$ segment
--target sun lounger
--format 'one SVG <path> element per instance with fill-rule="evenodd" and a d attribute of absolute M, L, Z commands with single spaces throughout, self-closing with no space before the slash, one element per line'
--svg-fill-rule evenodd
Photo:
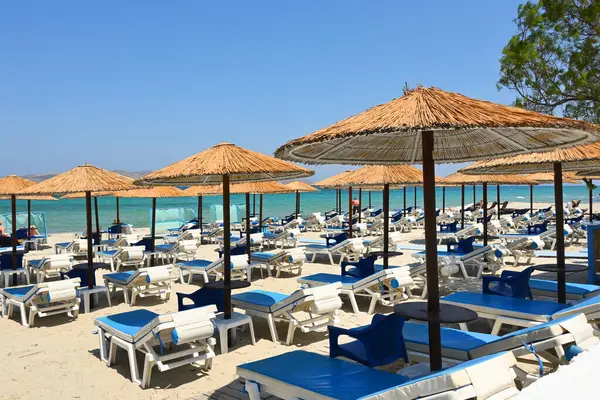
<path fill-rule="evenodd" d="M 285 271 L 293 274 L 300 275 L 305 261 L 306 261 L 306 256 L 304 247 L 297 247 L 294 248 L 269 252 L 255 252 L 251 254 L 251 259 L 256 262 L 266 263 L 270 267 L 274 269 L 276 278 L 280 277 L 281 272 Z"/>
<path fill-rule="evenodd" d="M 568 299 L 579 299 L 596 296 L 600 294 L 600 286 L 589 284 L 585 284 L 570 282 L 566 282 L 566 294 Z M 534 295 L 551 296 L 556 297 L 558 292 L 558 285 L 556 281 L 540 279 L 529 279 L 529 285 Z"/>
<path fill-rule="evenodd" d="M 310 262 L 314 262 L 317 256 L 321 254 L 328 255 L 331 265 L 334 265 L 334 255 L 340 255 L 340 263 L 345 260 L 352 261 L 357 261 L 362 255 L 364 251 L 364 246 L 361 239 L 357 238 L 353 238 L 351 239 L 347 239 L 335 245 L 331 246 L 320 244 L 304 243 L 302 244 L 305 248 L 306 253 L 312 253 L 313 256 Z"/>
<path fill-rule="evenodd" d="M 561 304 L 553 301 L 533 300 L 470 292 L 458 292 L 439 299 L 443 303 L 459 305 L 477 312 L 480 317 L 495 320 L 491 333 L 497 335 L 503 324 L 509 324 L 517 326 L 528 327 L 567 316 L 581 313 L 585 314 L 588 320 L 592 321 L 600 317 L 600 295 L 588 298 L 569 304 Z"/>
<path fill-rule="evenodd" d="M 449 269 L 455 270 L 454 266 L 458 266 L 466 279 L 467 277 L 466 266 L 472 265 L 477 268 L 476 278 L 480 278 L 486 268 L 494 273 L 504 265 L 503 257 L 507 252 L 499 245 L 489 245 L 483 247 L 475 248 L 471 253 L 463 253 L 443 251 L 438 251 L 438 262 L 445 264 Z M 425 252 L 419 252 L 411 255 L 421 262 L 425 262 Z"/>
<path fill-rule="evenodd" d="M 63 242 L 55 244 L 55 253 L 58 254 L 66 253 L 70 253 L 76 256 L 87 255 L 87 239 L 76 239 L 70 242 Z"/>
<path fill-rule="evenodd" d="M 168 242 L 179 242 L 185 240 L 194 240 L 199 243 L 202 238 L 201 229 L 189 229 L 184 231 L 175 233 L 176 234 L 170 234 L 165 236 L 165 240 Z"/>
<path fill-rule="evenodd" d="M 218 239 L 223 233 L 223 229 L 222 227 L 218 227 L 212 230 L 202 232 L 201 237 L 201 243 L 216 243 Z"/>
<path fill-rule="evenodd" d="M 115 364 L 117 346 L 127 350 L 131 380 L 144 388 L 149 386 L 153 367 L 156 366 L 161 372 L 184 366 L 188 366 L 193 363 L 203 362 L 202 370 L 210 370 L 212 366 L 212 360 L 215 356 L 213 346 L 217 343 L 212 336 L 214 332 L 212 321 L 215 317 L 216 306 L 209 306 L 168 314 L 160 315 L 145 309 L 138 310 L 96 318 L 94 323 L 98 328 L 100 358 L 110 366 Z M 136 355 L 137 350 L 145 354 L 142 378 L 139 377 Z"/>
<path fill-rule="evenodd" d="M 474 224 L 476 225 L 467 226 L 463 229 L 456 232 L 438 232 L 438 244 L 442 244 L 443 240 L 447 240 L 457 242 L 461 239 L 469 238 L 475 236 L 481 235 L 483 231 L 483 224 Z"/>
<path fill-rule="evenodd" d="M 121 289 L 124 294 L 125 303 L 134 306 L 137 297 L 159 296 L 164 297 L 166 302 L 170 297 L 172 279 L 171 276 L 172 266 L 167 265 L 159 266 L 145 268 L 141 268 L 137 270 L 105 274 L 103 277 L 107 288 L 112 289 L 112 294 L 113 298 L 117 288 Z"/>
<path fill-rule="evenodd" d="M 258 290 L 232 295 L 232 305 L 246 311 L 247 314 L 267 319 L 273 342 L 279 342 L 275 322 L 281 321 L 288 323 L 288 329 L 286 341 L 287 346 L 292 343 L 296 328 L 300 329 L 303 333 L 324 330 L 326 326 L 336 321 L 335 313 L 343 305 L 339 296 L 342 285 L 338 283 L 318 287 L 298 290 L 289 295 L 276 292 Z M 308 313 L 309 318 L 304 318 L 304 311 Z"/>
<path fill-rule="evenodd" d="M 533 257 L 536 256 L 536 250 L 543 248 L 545 244 L 544 241 L 536 236 L 531 237 L 521 237 L 514 240 L 506 239 L 503 240 L 504 245 L 509 254 L 513 256 L 514 260 L 513 265 L 518 267 L 520 258 L 526 258 L 526 264 L 530 264 Z"/>
<path fill-rule="evenodd" d="M 171 244 L 159 245 L 155 246 L 155 253 L 159 253 L 157 255 L 168 263 L 175 263 L 179 260 L 184 259 L 189 261 L 194 258 L 198 247 L 198 242 L 195 240 L 184 240 Z"/>
<path fill-rule="evenodd" d="M 31 274 L 34 274 L 38 283 L 44 282 L 45 278 L 58 278 L 61 276 L 61 272 L 68 272 L 73 267 L 73 256 L 69 254 L 56 254 L 58 255 L 53 255 L 39 259 L 31 259 L 27 260 L 27 268 L 29 268 Z"/>
<path fill-rule="evenodd" d="M 401 267 L 378 271 L 370 276 L 363 278 L 324 273 L 320 273 L 299 278 L 298 282 L 309 287 L 317 287 L 334 283 L 341 283 L 341 294 L 348 296 L 354 313 L 360 313 L 356 299 L 357 296 L 369 298 L 370 304 L 367 313 L 372 315 L 378 302 L 384 306 L 392 306 L 406 299 L 410 296 L 410 287 L 413 283 L 408 267 L 400 268 Z"/>
<path fill-rule="evenodd" d="M 505 351 L 510 351 L 518 358 L 530 355 L 533 348 L 537 354 L 554 365 L 568 363 L 572 357 L 597 344 L 598 340 L 594 335 L 593 329 L 587 322 L 586 317 L 582 314 L 577 314 L 522 329 L 501 336 L 467 331 L 445 327 L 441 327 L 441 336 L 442 356 L 445 362 L 456 363 L 490 355 Z M 402 333 L 406 348 L 411 362 L 426 361 L 429 357 L 429 337 L 427 324 L 405 322 Z M 550 354 L 553 349 L 557 354 Z"/>
<path fill-rule="evenodd" d="M 516 361 L 512 353 L 503 353 L 466 362 L 443 370 L 412 378 L 400 373 L 396 374 L 364 366 L 353 362 L 337 359 L 314 353 L 299 350 L 237 366 L 237 374 L 245 380 L 245 389 L 251 400 L 258 400 L 270 394 L 283 399 L 337 399 L 350 400 L 359 399 L 366 400 L 405 399 L 450 400 L 483 399 L 487 398 L 496 400 L 507 399 L 518 393 L 514 380 L 516 375 L 512 368 L 516 366 Z"/>
<path fill-rule="evenodd" d="M 36 316 L 43 317 L 66 313 L 70 317 L 74 319 L 78 317 L 80 300 L 77 296 L 77 292 L 80 282 L 79 278 L 59 281 L 40 283 L 33 285 L 22 286 L 0 289 L 0 305 L 2 309 L 2 316 L 11 318 L 15 307 L 19 308 L 21 317 L 22 325 L 26 327 L 32 327 Z M 27 318 L 27 310 L 29 310 L 29 315 Z"/>
<path fill-rule="evenodd" d="M 101 251 L 97 253 L 97 256 L 100 261 L 105 263 L 109 262 L 111 271 L 119 271 L 123 267 L 133 267 L 138 268 L 143 266 L 146 260 L 145 253 L 145 246 L 138 245 L 140 246 L 132 246 L 124 247 L 112 250 Z"/>
<path fill-rule="evenodd" d="M 295 229 L 285 230 L 275 233 L 268 232 L 263 234 L 262 238 L 264 243 L 269 247 L 279 248 L 292 247 L 296 247 L 298 240 L 299 230 Z"/>
<path fill-rule="evenodd" d="M 188 274 L 188 284 L 191 284 L 195 275 L 202 275 L 204 283 L 208 283 L 211 275 L 215 280 L 219 280 L 223 278 L 223 259 L 222 257 L 214 261 L 204 260 L 181 261 L 176 264 L 179 268 L 180 280 L 182 284 L 184 280 L 184 275 Z M 246 254 L 241 255 L 231 255 L 231 278 L 251 281 L 252 270 L 257 267 L 261 268 L 261 276 L 262 274 L 262 266 L 267 264 L 260 259 L 248 263 Z"/>
<path fill-rule="evenodd" d="M 583 252 L 565 252 L 565 258 L 576 259 L 587 259 L 588 257 L 587 251 Z M 536 257 L 547 258 L 554 258 L 558 257 L 556 251 L 545 250 L 543 251 L 535 251 L 535 255 Z"/>

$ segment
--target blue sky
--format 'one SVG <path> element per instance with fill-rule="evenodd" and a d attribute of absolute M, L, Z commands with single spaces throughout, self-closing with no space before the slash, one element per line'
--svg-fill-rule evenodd
<path fill-rule="evenodd" d="M 107 169 L 155 170 L 225 140 L 269 155 L 281 144 L 401 95 L 404 84 L 438 87 L 477 98 L 510 104 L 515 94 L 496 88 L 501 50 L 515 30 L 514 22 L 519 1 L 397 1 L 391 0 L 369 1 L 338 0 L 326 1 L 166 1 L 143 0 L 88 2 L 39 0 L 30 2 L 4 2 L 0 16 L 0 118 L 2 175 L 65 171 L 85 161 Z M 342 166 L 316 167 L 318 179 L 347 168 Z M 439 176 L 453 172 L 458 165 L 438 166 Z"/>

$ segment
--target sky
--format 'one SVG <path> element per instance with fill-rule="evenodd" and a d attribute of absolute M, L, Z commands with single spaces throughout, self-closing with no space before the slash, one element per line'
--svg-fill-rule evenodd
<path fill-rule="evenodd" d="M 507 104 L 513 103 L 516 94 L 496 88 L 502 49 L 516 29 L 514 21 L 520 1 L 442 0 L 404 1 L 305 0 L 301 1 L 205 1 L 111 0 L 96 2 L 38 0 L 25 2 L 3 2 L 0 18 L 0 161 L 0 175 L 61 172 L 86 162 L 103 168 L 133 171 L 158 169 L 224 141 L 268 154 L 287 141 L 305 135 L 374 106 L 401 96 L 404 85 L 434 86 L 481 99 Z M 349 168 L 342 166 L 315 167 L 317 180 Z M 465 164 L 438 165 L 435 174 L 445 176 Z"/>

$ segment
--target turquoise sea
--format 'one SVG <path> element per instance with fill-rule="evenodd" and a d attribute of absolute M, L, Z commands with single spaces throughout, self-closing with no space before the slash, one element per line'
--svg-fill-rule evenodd
<path fill-rule="evenodd" d="M 32 210 L 45 213 L 49 233 L 82 231 L 85 226 L 85 201 L 81 199 L 71 200 L 62 199 L 57 201 L 32 201 Z M 150 223 L 150 215 L 151 199 L 120 199 L 120 216 L 122 221 L 132 224 L 136 227 L 148 227 Z M 169 212 L 163 210 L 180 208 L 187 209 L 184 218 L 196 214 L 197 198 L 157 199 L 157 207 L 160 211 L 157 218 L 163 228 L 177 224 L 174 209 Z M 301 211 L 306 214 L 318 211 L 327 211 L 335 207 L 335 190 L 324 190 L 318 192 L 301 194 Z M 295 212 L 295 194 L 285 195 L 265 195 L 263 200 L 264 216 L 276 215 L 281 216 Z M 98 199 L 100 223 L 103 227 L 109 226 L 115 218 L 115 199 L 108 197 Z M 501 200 L 529 202 L 529 186 L 501 186 Z M 581 199 L 583 204 L 587 204 L 588 192 L 584 185 L 564 185 L 564 200 Z M 553 185 L 541 185 L 534 188 L 534 201 L 543 202 L 554 202 Z M 203 197 L 203 209 L 205 222 L 214 217 L 215 208 L 210 206 L 223 203 L 220 196 Z M 460 187 L 447 187 L 446 192 L 446 206 L 460 206 Z M 403 193 L 401 189 L 391 191 L 390 203 L 391 209 L 401 209 L 403 204 Z M 10 201 L 0 200 L 0 219 L 5 220 L 10 212 Z M 371 204 L 378 209 L 382 203 L 382 192 L 371 192 Z M 232 204 L 243 206 L 246 198 L 242 195 L 232 195 Z M 465 187 L 466 204 L 473 202 L 473 186 Z M 407 188 L 407 205 L 414 205 L 414 188 Z M 342 190 L 342 208 L 347 211 L 348 197 L 348 190 Z M 496 200 L 496 186 L 488 187 L 489 202 Z M 437 188 L 436 198 L 438 207 L 442 207 L 442 188 Z M 18 212 L 26 212 L 26 201 L 17 201 Z M 417 188 L 417 204 L 422 205 L 422 188 Z M 481 200 L 482 189 L 479 185 L 476 190 L 476 199 Z M 363 192 L 363 204 L 368 205 L 368 192 Z M 595 201 L 600 202 L 599 191 L 595 191 Z M 258 213 L 258 195 L 257 198 L 256 213 Z M 358 196 L 358 191 L 354 191 L 354 197 Z"/>

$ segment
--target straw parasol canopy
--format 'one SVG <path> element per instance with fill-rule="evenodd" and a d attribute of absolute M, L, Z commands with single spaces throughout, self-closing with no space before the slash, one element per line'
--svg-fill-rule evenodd
<path fill-rule="evenodd" d="M 538 184 L 550 183 L 554 183 L 554 177 L 553 173 L 547 172 L 537 172 L 539 173 L 526 174 L 525 177 L 529 179 L 535 180 Z M 563 178 L 563 183 L 568 183 L 575 184 L 580 183 L 580 179 L 577 180 L 576 173 L 572 172 L 564 172 L 562 176 Z"/>
<path fill-rule="evenodd" d="M 342 188 L 345 186 L 339 183 L 345 176 L 353 172 L 353 170 L 347 170 L 317 182 L 313 184 L 313 186 L 330 189 L 335 189 Z"/>
<path fill-rule="evenodd" d="M 600 129 L 597 125 L 565 118 L 546 115 L 523 109 L 470 98 L 457 93 L 447 92 L 434 87 L 429 88 L 419 87 L 388 103 L 373 107 L 359 114 L 338 122 L 333 125 L 289 142 L 277 149 L 276 156 L 283 159 L 311 164 L 327 164 L 331 163 L 358 164 L 413 163 L 422 161 L 420 134 L 424 131 L 435 131 L 433 158 L 440 163 L 470 161 L 502 157 L 530 151 L 542 151 L 554 148 L 571 146 L 584 142 L 591 142 L 600 135 Z"/>
<path fill-rule="evenodd" d="M 110 171 L 99 168 L 89 164 L 84 164 L 29 187 L 19 193 L 22 194 L 43 194 L 47 195 L 64 194 L 80 192 L 90 192 L 113 191 L 125 190 L 134 188 L 133 179 Z"/>
<path fill-rule="evenodd" d="M 185 197 L 190 196 L 182 190 L 176 187 L 172 186 L 158 186 L 156 187 L 140 188 L 131 190 L 127 190 L 115 192 L 113 195 L 122 198 L 164 198 Z"/>
<path fill-rule="evenodd" d="M 228 175 L 231 182 L 265 181 L 291 179 L 310 176 L 314 174 L 314 172 L 287 162 L 249 150 L 241 148 L 233 144 L 223 142 L 211 148 L 172 164 L 160 170 L 151 173 L 136 181 L 138 185 L 208 185 L 221 183 L 223 175 Z"/>
<path fill-rule="evenodd" d="M 58 199 L 52 196 L 46 195 L 16 195 L 16 198 L 20 200 L 41 201 L 57 201 Z M 0 200 L 9 200 L 11 196 L 0 196 Z"/>
<path fill-rule="evenodd" d="M 337 182 L 343 186 L 380 186 L 386 184 L 404 186 L 402 185 L 420 184 L 423 182 L 422 175 L 422 171 L 414 167 L 407 165 L 373 165 L 363 167 L 342 176 Z"/>
<path fill-rule="evenodd" d="M 191 186 L 183 191 L 188 196 L 201 196 L 222 195 L 222 185 L 201 185 L 199 186 Z"/>
<path fill-rule="evenodd" d="M 518 174 L 498 175 L 468 175 L 463 173 L 457 172 L 446 177 L 445 179 L 446 183 L 458 185 L 477 185 L 481 184 L 502 185 L 535 185 L 539 183 L 535 180 Z"/>
<path fill-rule="evenodd" d="M 0 179 L 0 195 L 15 195 L 28 188 L 35 185 L 35 182 L 15 175 L 10 175 Z"/>
<path fill-rule="evenodd" d="M 70 193 L 65 195 L 60 198 L 62 199 L 72 199 L 85 198 L 86 195 L 85 192 L 77 192 L 75 193 Z M 112 191 L 102 191 L 98 192 L 92 192 L 91 195 L 93 197 L 107 197 L 114 196 L 114 192 Z"/>
<path fill-rule="evenodd" d="M 230 193 L 235 194 L 243 194 L 247 193 L 252 194 L 279 194 L 292 193 L 295 191 L 292 189 L 287 187 L 287 186 L 275 181 L 267 181 L 263 182 L 247 182 L 234 184 L 231 186 Z"/>
<path fill-rule="evenodd" d="M 318 191 L 318 189 L 302 181 L 295 181 L 288 183 L 284 185 L 294 191 L 301 192 L 314 192 Z"/>
<path fill-rule="evenodd" d="M 596 169 L 594 170 L 588 170 L 580 171 L 576 173 L 576 177 L 575 179 L 579 178 L 580 179 L 596 180 L 600 180 L 600 169 Z M 569 173 L 564 173 L 563 176 L 567 174 Z"/>

